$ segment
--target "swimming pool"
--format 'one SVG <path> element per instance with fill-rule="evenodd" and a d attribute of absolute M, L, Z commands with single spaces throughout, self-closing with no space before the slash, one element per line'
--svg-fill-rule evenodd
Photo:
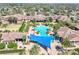
<path fill-rule="evenodd" d="M 30 35 L 30 41 L 33 41 L 38 43 L 46 47 L 51 48 L 51 43 L 54 41 L 55 37 L 47 34 L 48 30 L 49 32 L 49 27 L 45 26 L 41 26 L 43 25 L 35 27 L 35 30 L 39 32 L 39 34 L 41 35 L 37 36 L 33 34 Z"/>
<path fill-rule="evenodd" d="M 47 31 L 48 33 L 49 29 L 47 26 L 40 25 L 40 26 L 35 27 L 35 29 L 38 33 L 39 31 L 40 36 L 48 36 Z"/>

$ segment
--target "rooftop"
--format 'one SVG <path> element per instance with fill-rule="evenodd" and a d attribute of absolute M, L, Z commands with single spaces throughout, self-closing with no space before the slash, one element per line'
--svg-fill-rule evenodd
<path fill-rule="evenodd" d="M 1 19 L 8 20 L 9 17 L 16 17 L 18 21 L 19 20 L 24 20 L 22 19 L 31 20 L 35 19 L 38 20 L 45 20 L 47 18 L 45 16 L 41 14 L 33 16 L 28 16 L 20 14 L 15 14 L 13 15 L 1 16 Z"/>
<path fill-rule="evenodd" d="M 24 33 L 16 32 L 12 32 L 8 33 L 3 33 L 1 39 L 3 39 L 3 41 L 12 41 L 16 39 L 17 38 L 22 38 L 23 34 Z"/>
<path fill-rule="evenodd" d="M 59 36 L 66 38 L 67 36 L 70 40 L 71 41 L 79 41 L 79 31 L 76 31 L 66 27 L 61 27 L 58 31 Z"/>

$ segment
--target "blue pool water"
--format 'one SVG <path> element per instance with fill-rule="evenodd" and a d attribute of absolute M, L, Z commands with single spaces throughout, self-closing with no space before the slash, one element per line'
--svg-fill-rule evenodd
<path fill-rule="evenodd" d="M 39 26 L 34 28 L 36 29 L 34 30 L 39 31 L 39 34 L 41 35 L 37 36 L 33 34 L 30 35 L 30 41 L 33 41 L 38 43 L 46 47 L 51 48 L 51 43 L 54 41 L 55 37 L 53 36 L 48 35 L 47 33 L 49 30 L 50 29 L 46 26 Z"/>
<path fill-rule="evenodd" d="M 48 36 L 47 32 L 49 31 L 49 28 L 46 26 L 41 25 L 41 26 L 36 27 L 35 29 L 38 33 L 39 31 L 40 36 Z"/>

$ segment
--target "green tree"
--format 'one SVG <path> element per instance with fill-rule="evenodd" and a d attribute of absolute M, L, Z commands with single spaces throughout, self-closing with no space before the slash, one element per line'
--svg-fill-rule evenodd
<path fill-rule="evenodd" d="M 75 51 L 70 54 L 72 55 L 77 55 L 79 54 Z"/>
<path fill-rule="evenodd" d="M 32 49 L 30 51 L 30 55 L 37 55 L 39 52 L 39 47 L 36 45 L 34 45 Z"/>
<path fill-rule="evenodd" d="M 51 21 L 53 20 L 50 16 L 48 20 L 49 22 L 53 22 Z"/>
<path fill-rule="evenodd" d="M 64 22 L 60 20 L 59 19 L 58 23 L 60 26 L 64 26 Z"/>
<path fill-rule="evenodd" d="M 25 43 L 26 40 L 26 35 L 22 35 L 24 36 L 22 38 Z"/>
<path fill-rule="evenodd" d="M 5 48 L 5 44 L 4 43 L 0 43 L 0 49 L 4 49 Z"/>
<path fill-rule="evenodd" d="M 79 56 L 79 48 L 76 48 L 75 50 L 78 54 Z"/>
<path fill-rule="evenodd" d="M 74 18 L 72 17 L 70 18 L 72 22 L 74 22 Z"/>
<path fill-rule="evenodd" d="M 58 24 L 53 25 L 53 28 L 56 33 L 57 31 L 61 26 L 60 25 L 60 24 L 56 23 Z"/>
<path fill-rule="evenodd" d="M 66 38 L 65 40 L 64 38 L 63 45 L 65 47 L 70 47 L 71 46 L 70 42 L 68 38 Z"/>

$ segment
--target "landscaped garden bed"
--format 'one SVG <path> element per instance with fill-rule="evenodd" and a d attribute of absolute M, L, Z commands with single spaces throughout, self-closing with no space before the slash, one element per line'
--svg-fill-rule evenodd
<path fill-rule="evenodd" d="M 17 49 L 17 43 L 9 43 L 8 45 L 8 49 L 9 48 Z"/>
<path fill-rule="evenodd" d="M 79 56 L 79 48 L 76 48 L 75 50 Z"/>
<path fill-rule="evenodd" d="M 0 43 L 0 49 L 4 49 L 5 48 L 5 44 L 4 43 Z"/>

